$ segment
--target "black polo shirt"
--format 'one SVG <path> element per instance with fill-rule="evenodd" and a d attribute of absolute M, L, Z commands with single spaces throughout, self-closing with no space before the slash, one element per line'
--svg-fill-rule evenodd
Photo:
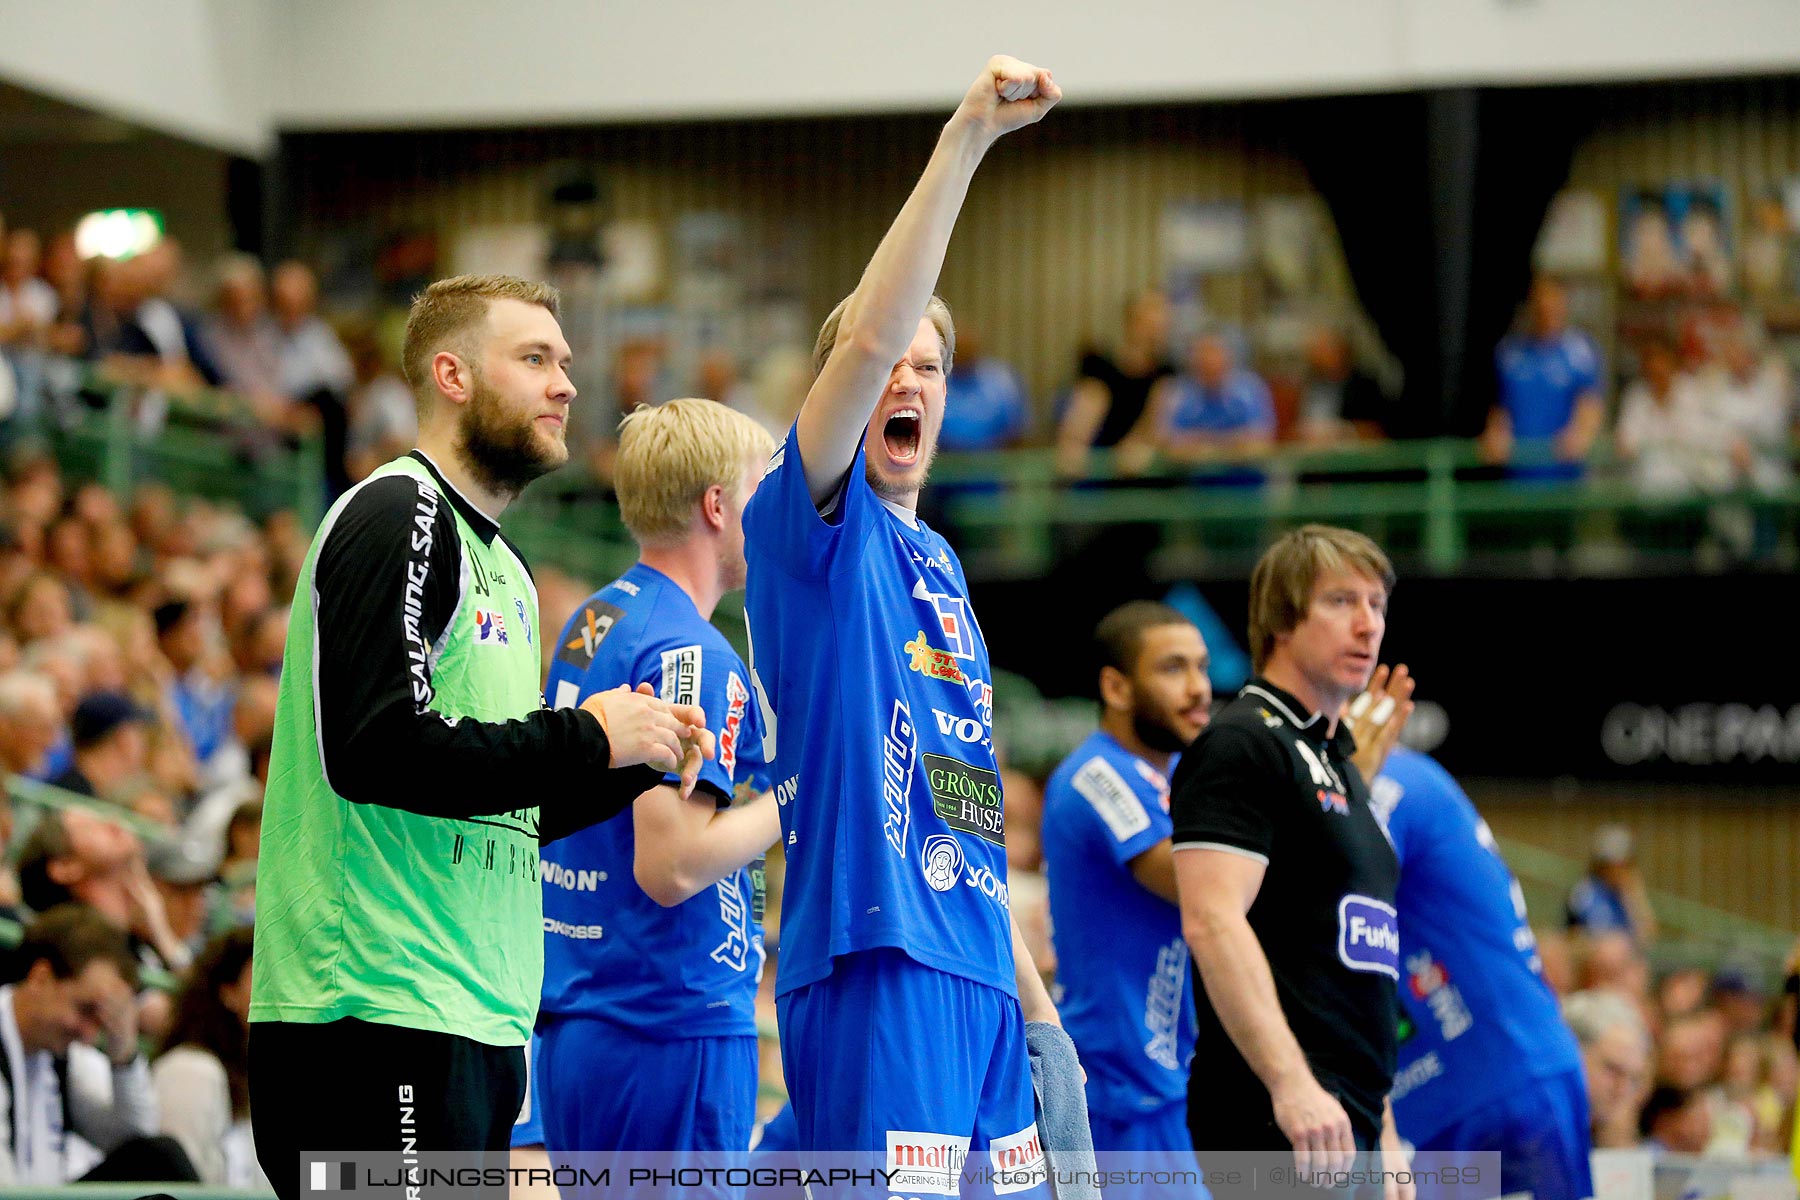
<path fill-rule="evenodd" d="M 1244 855 L 1266 864 L 1266 874 L 1247 918 L 1269 962 L 1282 1010 L 1319 1083 L 1342 1100 L 1360 1139 L 1375 1139 L 1395 1068 L 1398 931 L 1394 903 L 1399 870 L 1393 847 L 1372 812 L 1365 783 L 1351 759 L 1355 744 L 1343 724 L 1328 738 L 1323 714 L 1309 714 L 1295 698 L 1259 677 L 1223 708 L 1182 758 L 1172 783 L 1173 849 L 1208 848 Z M 1267 1122 L 1271 1106 L 1266 1089 L 1237 1050 L 1209 1002 L 1196 968 L 1195 987 L 1199 1029 L 1190 1082 L 1190 1119 L 1197 1149 L 1208 1147 L 1208 1134 Z"/>

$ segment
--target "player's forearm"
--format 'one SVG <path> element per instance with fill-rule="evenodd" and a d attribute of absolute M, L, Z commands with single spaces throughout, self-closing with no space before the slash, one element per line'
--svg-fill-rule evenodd
<path fill-rule="evenodd" d="M 1009 916 L 1015 963 L 1015 981 L 1024 1020 L 1061 1025 L 1060 1017 L 1039 973 L 1016 919 Z"/>
<path fill-rule="evenodd" d="M 779 817 L 773 794 L 765 792 L 740 806 L 716 811 L 710 818 L 693 822 L 677 836 L 652 839 L 637 838 L 633 872 L 641 888 L 658 903 L 668 908 L 679 904 L 755 860 L 780 839 Z M 671 799 L 683 805 L 692 804 L 673 795 L 646 800 L 667 807 Z"/>
<path fill-rule="evenodd" d="M 945 128 L 921 178 L 872 257 L 840 319 L 833 355 L 812 387 L 798 419 L 801 452 L 815 501 L 828 496 L 852 461 L 890 370 L 906 353 L 936 285 L 954 225 L 975 170 L 989 146 L 986 139 L 954 121 Z"/>
<path fill-rule="evenodd" d="M 1210 1002 L 1238 1051 L 1271 1093 L 1293 1079 L 1311 1076 L 1305 1057 L 1285 1019 L 1266 957 L 1245 916 L 1224 906 L 1203 906 L 1190 903 L 1184 905 L 1183 930 Z"/>

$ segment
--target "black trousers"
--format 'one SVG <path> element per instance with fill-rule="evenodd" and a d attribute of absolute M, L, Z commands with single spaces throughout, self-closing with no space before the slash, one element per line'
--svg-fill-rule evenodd
<path fill-rule="evenodd" d="M 404 1151 L 487 1151 L 492 1165 L 505 1165 L 511 1129 L 524 1101 L 526 1081 L 525 1047 L 495 1047 L 454 1035 L 345 1018 L 325 1025 L 259 1021 L 250 1025 L 250 1091 L 257 1156 L 279 1198 L 293 1200 L 310 1190 L 303 1172 L 303 1154 L 349 1162 L 345 1152 L 377 1152 L 388 1157 L 370 1165 L 385 1173 Z"/>

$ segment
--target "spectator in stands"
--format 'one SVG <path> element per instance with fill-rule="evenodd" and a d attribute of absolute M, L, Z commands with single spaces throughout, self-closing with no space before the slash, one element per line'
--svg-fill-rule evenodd
<path fill-rule="evenodd" d="M 1720 204 L 1714 197 L 1697 193 L 1691 197 L 1681 222 L 1681 244 L 1687 260 L 1689 291 L 1696 296 L 1713 297 L 1725 295 L 1731 288 L 1732 267 Z"/>
<path fill-rule="evenodd" d="M 80 321 L 87 304 L 87 272 L 78 252 L 72 231 L 64 231 L 51 238 L 44 250 L 41 274 L 57 293 L 58 307 L 56 322 L 47 334 L 49 347 L 54 353 L 78 357 L 86 353 L 85 340 Z"/>
<path fill-rule="evenodd" d="M 26 907 L 39 914 L 72 901 L 90 907 L 127 935 L 139 960 L 171 970 L 183 970 L 193 957 L 171 927 L 165 906 L 149 875 L 143 843 L 134 832 L 101 812 L 73 807 L 46 811 L 21 847 L 18 871 L 22 899 Z"/>
<path fill-rule="evenodd" d="M 1170 313 L 1166 297 L 1153 289 L 1133 298 L 1125 308 L 1124 343 L 1116 359 L 1092 351 L 1082 358 L 1080 373 L 1059 426 L 1057 437 L 1057 461 L 1060 474 L 1072 478 L 1086 474 L 1089 449 L 1116 447 L 1138 428 L 1150 405 L 1151 392 L 1159 382 L 1175 373 L 1168 359 Z"/>
<path fill-rule="evenodd" d="M 1720 967 L 1710 982 L 1710 1006 L 1721 1014 L 1731 1035 L 1735 1037 L 1753 1033 L 1767 1027 L 1769 1012 L 1769 1000 L 1756 969 L 1750 965 L 1733 962 Z"/>
<path fill-rule="evenodd" d="M 204 767 L 228 737 L 235 694 L 229 680 L 222 677 L 221 664 L 216 662 L 209 646 L 214 620 L 203 606 L 184 600 L 172 600 L 157 607 L 153 613 L 161 651 L 174 670 L 169 694 L 197 763 Z"/>
<path fill-rule="evenodd" d="M 1383 423 L 1388 414 L 1389 400 L 1378 381 L 1356 363 L 1350 341 L 1339 328 L 1319 323 L 1308 332 L 1305 348 L 1307 380 L 1298 421 L 1298 438 L 1313 446 L 1382 439 L 1386 436 Z"/>
<path fill-rule="evenodd" d="M 359 330 L 346 340 L 356 376 L 351 394 L 346 467 L 350 479 L 360 480 L 377 467 L 409 451 L 417 439 L 417 413 L 414 395 L 388 358 L 374 329 Z"/>
<path fill-rule="evenodd" d="M 665 348 L 660 338 L 634 337 L 622 341 L 615 354 L 608 388 L 591 404 L 584 401 L 571 407 L 567 435 L 572 457 L 579 453 L 599 480 L 610 485 L 617 448 L 616 430 L 623 417 L 642 406 L 659 403 L 672 397 L 665 371 Z"/>
<path fill-rule="evenodd" d="M 214 311 L 203 324 L 203 336 L 223 378 L 223 385 L 251 400 L 273 419 L 273 411 L 284 403 L 280 334 L 267 311 L 267 287 L 264 269 L 255 257 L 245 254 L 232 254 L 218 264 Z"/>
<path fill-rule="evenodd" d="M 981 330 L 964 320 L 958 326 L 954 369 L 947 380 L 947 399 L 939 443 L 941 451 L 964 452 L 1004 450 L 1019 445 L 1030 431 L 1031 418 L 1030 405 L 1021 378 L 1011 365 L 986 355 Z"/>
<path fill-rule="evenodd" d="M 74 623 L 70 589 L 62 579 L 50 571 L 39 571 L 32 574 L 10 598 L 7 611 L 8 625 L 22 647 L 27 647 L 41 639 L 53 639 L 68 631 Z"/>
<path fill-rule="evenodd" d="M 1622 398 L 1616 434 L 1617 455 L 1631 467 L 1631 477 L 1638 491 L 1648 497 L 1670 497 L 1727 490 L 1733 482 L 1734 462 L 1748 466 L 1748 446 L 1733 434 L 1721 411 L 1693 377 L 1678 372 L 1678 358 L 1674 345 L 1666 339 L 1648 339 L 1639 350 L 1641 376 L 1627 387 Z"/>
<path fill-rule="evenodd" d="M 1660 1084 L 1653 1090 L 1642 1111 L 1638 1130 L 1646 1140 L 1646 1146 L 1655 1154 L 1672 1153 L 1698 1155 L 1705 1152 L 1712 1136 L 1712 1115 L 1710 1106 L 1701 1092 Z"/>
<path fill-rule="evenodd" d="M 176 1000 L 174 1021 L 151 1067 L 162 1130 L 180 1143 L 204 1184 L 241 1189 L 270 1189 L 256 1162 L 251 1132 L 248 1093 L 248 1015 L 253 955 L 251 929 L 241 927 L 214 938 L 197 959 Z"/>
<path fill-rule="evenodd" d="M 1633 293 L 1640 299 L 1655 299 L 1677 294 L 1686 286 L 1686 269 L 1676 242 L 1664 195 L 1653 189 L 1642 189 L 1632 198 L 1622 252 L 1624 273 Z"/>
<path fill-rule="evenodd" d="M 258 865 L 263 804 L 260 798 L 244 802 L 232 815 L 226 831 L 226 854 L 219 871 L 221 887 L 213 917 L 214 926 L 253 925 L 255 916 L 255 887 Z M 266 740 L 254 749 L 258 779 L 266 784 L 269 744 Z"/>
<path fill-rule="evenodd" d="M 1657 925 L 1645 885 L 1636 862 L 1631 830 L 1619 825 L 1605 825 L 1596 830 L 1592 841 L 1588 873 L 1572 887 L 1567 904 L 1567 927 L 1595 934 L 1618 930 L 1629 934 L 1639 946 L 1647 945 L 1656 937 Z"/>
<path fill-rule="evenodd" d="M 108 795 L 147 768 L 149 755 L 149 725 L 153 717 L 125 696 L 115 693 L 95 693 L 80 700 L 71 723 L 73 761 L 68 769 L 51 781 L 54 785 L 86 796 Z"/>
<path fill-rule="evenodd" d="M 36 777 L 62 734 L 62 721 L 54 686 L 44 677 L 25 670 L 16 670 L 0 676 L 0 773 Z"/>
<path fill-rule="evenodd" d="M 0 1075 L 8 1119 L 0 1122 L 0 1185 L 53 1187 L 74 1181 L 198 1180 L 186 1156 L 171 1139 L 155 1137 L 155 1102 L 148 1067 L 139 1049 L 136 1004 L 137 967 L 120 932 L 91 909 L 72 904 L 44 914 L 28 925 L 16 959 L 24 972 L 17 982 L 0 989 L 0 1032 L 5 1070 Z M 68 1135 L 77 1135 L 106 1157 L 90 1169 L 78 1157 Z"/>
<path fill-rule="evenodd" d="M 1706 1088 L 1718 1082 L 1723 1075 L 1728 1031 L 1723 1015 L 1712 1009 L 1705 1009 L 1670 1020 L 1662 1030 L 1657 1049 L 1656 1082 L 1691 1091 Z"/>
<path fill-rule="evenodd" d="M 1237 365 L 1230 340 L 1222 331 L 1207 331 L 1193 340 L 1186 373 L 1160 382 L 1152 394 L 1152 429 L 1146 434 L 1133 434 L 1121 449 L 1121 461 L 1133 470 L 1140 468 L 1154 439 L 1154 449 L 1173 462 L 1194 463 L 1253 457 L 1271 448 L 1276 430 L 1276 418 L 1268 386 L 1255 372 Z"/>
<path fill-rule="evenodd" d="M 38 275 L 41 264 L 41 246 L 37 233 L 28 229 L 16 229 L 6 233 L 0 243 L 4 253 L 0 258 L 0 345 L 37 347 L 43 345 L 58 314 L 59 304 L 55 289 Z"/>
<path fill-rule="evenodd" d="M 1586 991 L 1569 996 L 1564 1005 L 1564 1014 L 1582 1049 L 1594 1143 L 1597 1148 L 1629 1146 L 1636 1144 L 1638 1111 L 1650 1083 L 1650 1048 L 1648 1035 L 1638 1010 L 1626 999 L 1610 992 Z"/>
<path fill-rule="evenodd" d="M 323 441 L 328 494 L 335 496 L 349 485 L 344 465 L 348 429 L 347 404 L 355 379 L 354 367 L 337 334 L 317 313 L 317 282 L 312 270 L 304 264 L 293 260 L 280 263 L 270 278 L 271 311 L 279 328 L 282 391 L 292 401 L 316 412 Z"/>
<path fill-rule="evenodd" d="M 179 242 L 165 235 L 147 250 L 126 264 L 126 270 L 135 277 L 134 292 L 139 298 L 132 323 L 148 340 L 150 349 L 166 368 L 163 382 L 172 387 L 218 386 L 223 379 L 200 334 L 198 315 L 178 305 L 173 298 L 184 266 Z"/>
<path fill-rule="evenodd" d="M 1748 316 L 1735 323 L 1722 342 L 1719 366 L 1703 380 L 1711 401 L 1736 443 L 1735 460 L 1742 482 L 1762 491 L 1778 491 L 1792 481 L 1789 446 L 1794 430 L 1795 409 L 1792 382 L 1786 360 L 1768 350 L 1766 336 L 1761 326 Z"/>
<path fill-rule="evenodd" d="M 697 363 L 691 395 L 711 400 L 739 410 L 748 407 L 749 385 L 740 380 L 736 356 L 729 350 L 720 346 L 711 346 L 702 350 Z"/>
<path fill-rule="evenodd" d="M 1521 445 L 1547 448 L 1553 464 L 1530 463 L 1513 469 L 1515 478 L 1574 479 L 1582 475 L 1582 466 L 1605 420 L 1600 384 L 1600 357 L 1592 338 L 1568 325 L 1568 300 L 1562 285 L 1545 275 L 1535 279 L 1528 298 L 1526 329 L 1504 338 L 1495 352 L 1500 396 L 1488 419 L 1481 443 L 1485 458 L 1496 464 L 1509 461 Z"/>
<path fill-rule="evenodd" d="M 796 418 L 812 382 L 810 354 L 806 349 L 794 346 L 778 346 L 762 356 L 755 365 L 743 410 L 779 440 L 786 437 Z"/>

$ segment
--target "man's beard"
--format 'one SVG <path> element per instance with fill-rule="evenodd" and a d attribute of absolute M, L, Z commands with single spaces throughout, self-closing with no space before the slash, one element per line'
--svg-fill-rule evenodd
<path fill-rule="evenodd" d="M 916 501 L 917 494 L 928 483 L 930 470 L 935 454 L 935 445 L 930 453 L 922 455 L 922 464 L 916 485 L 902 485 L 883 480 L 873 461 L 865 456 L 865 477 L 871 489 L 877 496 L 894 504 L 905 504 Z"/>
<path fill-rule="evenodd" d="M 1184 751 L 1189 743 L 1176 730 L 1174 726 L 1151 709 L 1146 698 L 1134 693 L 1134 709 L 1132 719 L 1133 732 L 1140 742 L 1152 750 L 1161 753 L 1173 753 Z"/>
<path fill-rule="evenodd" d="M 531 482 L 563 464 L 568 454 L 547 452 L 536 440 L 535 419 L 511 416 L 503 400 L 477 376 L 474 392 L 461 422 L 461 448 L 467 465 L 482 488 L 497 495 L 516 496 Z"/>

